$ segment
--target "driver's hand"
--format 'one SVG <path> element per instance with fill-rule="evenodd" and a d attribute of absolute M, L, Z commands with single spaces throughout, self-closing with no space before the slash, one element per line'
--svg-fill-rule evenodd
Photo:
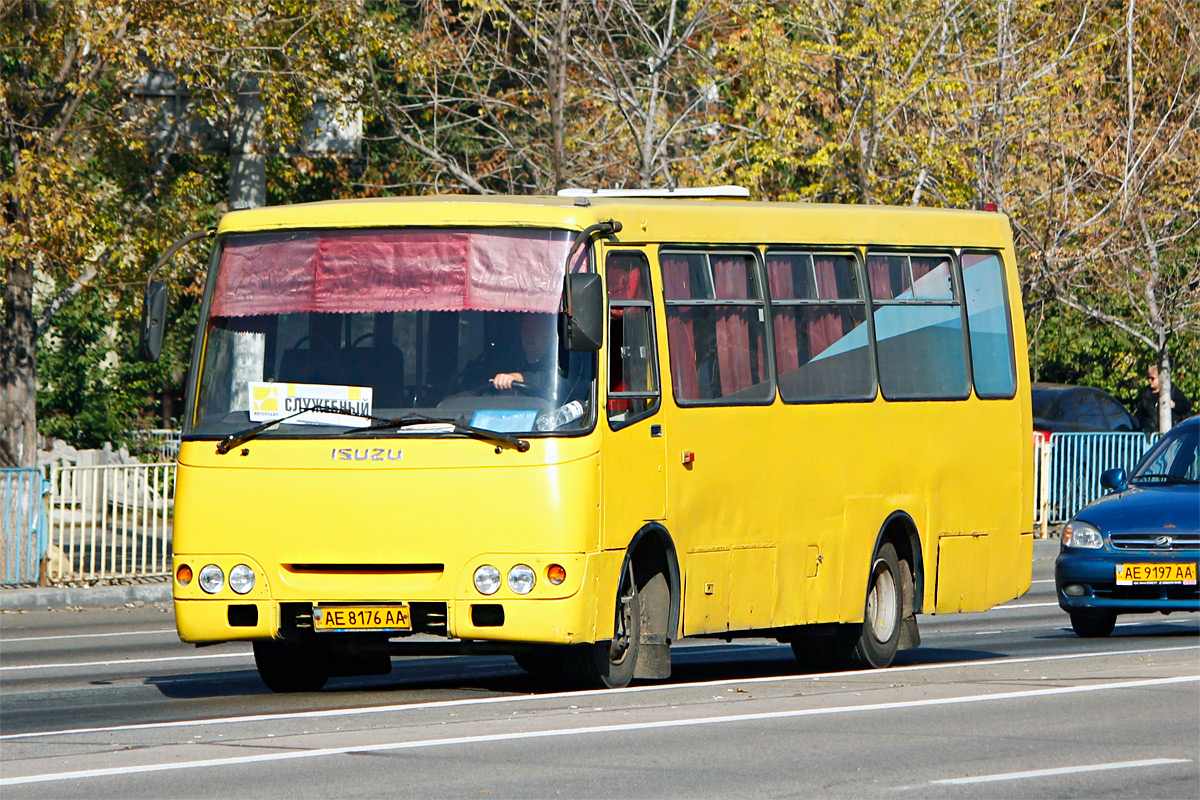
<path fill-rule="evenodd" d="M 489 380 L 497 389 L 506 390 L 511 389 L 515 382 L 524 382 L 524 377 L 522 373 L 500 373 Z"/>

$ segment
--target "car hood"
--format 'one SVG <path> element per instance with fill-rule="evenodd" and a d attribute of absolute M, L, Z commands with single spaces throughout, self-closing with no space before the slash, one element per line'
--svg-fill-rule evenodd
<path fill-rule="evenodd" d="M 1200 531 L 1200 495 L 1195 484 L 1177 484 L 1145 487 L 1132 486 L 1120 492 L 1102 497 L 1078 513 L 1076 518 L 1091 523 L 1106 531 L 1148 531 L 1166 528 L 1181 533 L 1194 533 Z"/>

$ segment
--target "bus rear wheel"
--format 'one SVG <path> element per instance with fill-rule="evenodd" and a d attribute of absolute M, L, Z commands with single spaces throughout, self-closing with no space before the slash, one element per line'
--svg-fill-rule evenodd
<path fill-rule="evenodd" d="M 305 643 L 272 640 L 253 642 L 253 650 L 257 669 L 264 684 L 273 692 L 282 693 L 317 691 L 324 686 L 331 674 L 333 658 L 328 648 Z"/>
<path fill-rule="evenodd" d="M 889 541 L 881 545 L 872 562 L 868 585 L 863 622 L 840 625 L 832 636 L 800 638 L 792 642 L 793 653 L 802 666 L 808 669 L 869 669 L 890 666 L 898 649 L 902 631 L 903 595 L 902 568 L 894 547 Z"/>

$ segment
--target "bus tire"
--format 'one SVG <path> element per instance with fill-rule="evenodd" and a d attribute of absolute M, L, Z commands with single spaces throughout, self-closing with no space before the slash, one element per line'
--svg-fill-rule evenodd
<path fill-rule="evenodd" d="M 561 673 L 564 666 L 560 653 L 553 653 L 537 652 L 535 653 L 523 653 L 512 656 L 516 663 L 524 671 L 537 676 L 549 676 Z"/>
<path fill-rule="evenodd" d="M 1083 614 L 1071 613 L 1070 618 L 1072 627 L 1077 636 L 1085 638 L 1101 638 L 1109 636 L 1115 628 L 1116 614 L 1111 613 L 1091 614 Z"/>
<path fill-rule="evenodd" d="M 586 688 L 624 688 L 632 681 L 639 653 L 642 621 L 641 596 L 634 587 L 629 586 L 627 580 L 623 580 L 618 593 L 614 639 L 610 642 L 602 642 L 572 646 L 564 654 L 564 666 L 571 682 Z"/>
<path fill-rule="evenodd" d="M 273 692 L 282 693 L 317 691 L 325 685 L 332 671 L 332 653 L 326 648 L 311 644 L 269 640 L 253 642 L 253 650 L 257 669 L 264 684 Z"/>
<path fill-rule="evenodd" d="M 863 623 L 844 626 L 835 637 L 838 644 L 840 666 L 851 669 L 870 669 L 890 666 L 898 649 L 901 636 L 903 604 L 901 566 L 894 547 L 889 541 L 880 546 L 873 560 L 868 584 Z"/>

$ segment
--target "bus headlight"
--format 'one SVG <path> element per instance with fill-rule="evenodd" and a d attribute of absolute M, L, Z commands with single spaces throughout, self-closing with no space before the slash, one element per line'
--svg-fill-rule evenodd
<path fill-rule="evenodd" d="M 203 591 L 209 594 L 215 594 L 221 591 L 224 585 L 224 574 L 219 566 L 212 564 L 208 564 L 200 570 L 198 582 Z"/>
<path fill-rule="evenodd" d="M 229 574 L 229 584 L 231 589 L 236 593 L 242 595 L 246 594 L 254 588 L 255 582 L 255 574 L 252 568 L 244 564 L 239 564 L 232 568 Z"/>
<path fill-rule="evenodd" d="M 488 595 L 492 595 L 500 588 L 501 582 L 501 576 L 498 569 L 490 565 L 482 565 L 474 573 L 473 580 L 475 587 L 481 594 Z"/>
<path fill-rule="evenodd" d="M 508 574 L 507 578 L 509 587 L 513 592 L 519 595 L 524 595 L 529 593 L 534 587 L 536 580 L 534 572 L 528 565 L 520 564 L 513 567 Z"/>
<path fill-rule="evenodd" d="M 1062 535 L 1062 543 L 1063 547 L 1086 549 L 1097 549 L 1103 547 L 1103 536 L 1098 528 L 1088 523 L 1077 520 L 1073 520 L 1065 524 Z"/>

